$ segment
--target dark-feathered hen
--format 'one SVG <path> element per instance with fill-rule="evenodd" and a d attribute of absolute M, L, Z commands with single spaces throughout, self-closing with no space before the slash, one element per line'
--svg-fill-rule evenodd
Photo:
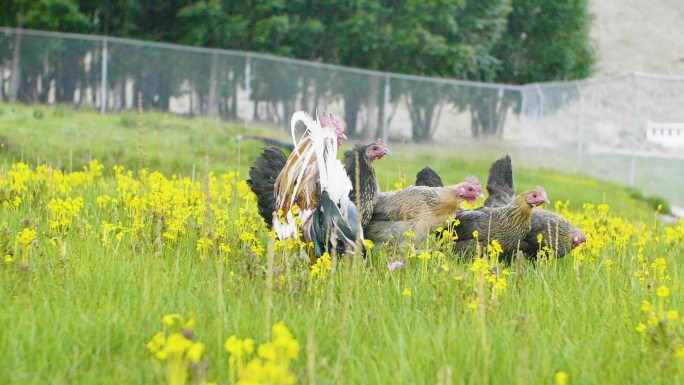
<path fill-rule="evenodd" d="M 415 186 L 419 186 L 440 187 L 444 186 L 442 180 L 437 173 L 428 166 L 426 166 L 417 173 L 416 178 Z"/>
<path fill-rule="evenodd" d="M 461 223 L 453 229 L 459 238 L 453 242 L 454 251 L 474 252 L 478 243 L 483 247 L 495 240 L 502 246 L 504 259 L 510 259 L 519 248 L 520 243 L 530 231 L 532 209 L 544 203 L 549 203 L 545 190 L 540 186 L 533 190 L 527 191 L 517 196 L 506 205 L 497 207 L 484 207 L 474 210 L 464 210 L 457 213 L 455 217 Z M 478 234 L 477 240 L 474 235 L 476 230 Z"/>
<path fill-rule="evenodd" d="M 391 155 L 389 148 L 381 138 L 375 142 L 367 145 L 357 145 L 351 150 L 345 152 L 343 161 L 347 174 L 352 182 L 353 188 L 348 198 L 358 206 L 362 226 L 366 227 L 372 217 L 373 209 L 373 200 L 380 190 L 373 165 L 375 160 L 378 160 L 387 155 Z M 358 175 L 358 187 L 357 184 L 357 173 Z"/>

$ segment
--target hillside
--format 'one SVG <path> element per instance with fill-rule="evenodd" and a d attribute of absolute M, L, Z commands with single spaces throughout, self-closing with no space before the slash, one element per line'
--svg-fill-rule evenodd
<path fill-rule="evenodd" d="M 635 71 L 684 75 L 684 4 L 681 0 L 592 0 L 591 11 L 595 18 L 593 23 L 592 34 L 598 53 L 595 76 L 615 75 Z"/>

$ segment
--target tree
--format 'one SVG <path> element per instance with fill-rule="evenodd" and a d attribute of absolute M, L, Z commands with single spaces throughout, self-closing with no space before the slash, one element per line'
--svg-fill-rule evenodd
<path fill-rule="evenodd" d="M 76 32 L 89 32 L 210 47 L 259 52 L 389 72 L 505 83 L 520 83 L 581 78 L 589 75 L 593 58 L 589 43 L 588 0 L 352 0 L 343 2 L 331 0 L 111 0 L 10 0 L 0 10 L 0 24 Z M 202 56 L 171 50 L 153 50 L 110 44 L 110 88 L 124 100 L 126 83 L 133 79 L 134 91 L 141 91 L 146 106 L 167 110 L 170 97 L 190 91 L 191 111 L 236 118 L 238 86 L 244 80 L 245 60 L 214 54 Z M 344 101 L 344 117 L 350 135 L 363 136 L 382 126 L 384 78 L 332 71 L 253 59 L 252 99 L 255 105 L 255 118 L 264 113 L 286 123 L 288 115 L 298 108 L 313 110 L 338 97 Z M 19 34 L 1 50 L 2 60 L 12 60 L 11 90 L 19 90 L 20 100 L 30 101 L 47 97 L 46 85 L 58 76 L 57 99 L 67 101 L 88 92 L 75 92 L 77 86 L 95 88 L 100 57 L 99 46 L 57 44 L 32 45 Z M 519 104 L 515 94 L 501 89 L 453 86 L 392 79 L 391 101 L 406 103 L 411 118 L 413 138 L 418 141 L 430 140 L 442 109 L 451 104 L 471 114 L 473 137 L 501 135 L 507 113 Z M 358 125 L 364 115 L 369 120 Z"/>
<path fill-rule="evenodd" d="M 491 52 L 500 62 L 493 78 L 483 78 L 503 83 L 520 84 L 553 80 L 569 80 L 589 77 L 595 57 L 591 48 L 589 32 L 591 20 L 588 9 L 588 0 L 558 0 L 554 1 L 536 0 L 512 0 L 512 10 L 508 16 L 507 29 Z M 519 99 L 506 92 L 499 92 L 476 100 L 470 105 L 472 117 L 473 137 L 501 135 L 507 111 L 511 108 L 519 108 Z"/>
<path fill-rule="evenodd" d="M 500 36 L 505 26 L 505 18 L 509 10 L 508 0 L 439 0 L 426 2 L 409 0 L 395 2 L 391 16 L 391 33 L 384 50 L 385 70 L 422 75 L 452 78 L 468 78 L 485 77 L 494 72 L 497 61 L 491 54 L 491 49 Z M 438 115 L 438 110 L 447 97 L 446 89 L 428 84 L 408 86 L 406 99 L 412 122 L 413 139 L 419 141 L 429 140 L 435 125 L 433 121 Z"/>

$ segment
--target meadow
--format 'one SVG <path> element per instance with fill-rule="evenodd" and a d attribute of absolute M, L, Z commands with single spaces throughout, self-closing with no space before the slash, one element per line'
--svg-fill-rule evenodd
<path fill-rule="evenodd" d="M 547 170 L 514 168 L 517 189 L 543 184 L 558 211 L 586 233 L 589 241 L 561 260 L 545 249 L 539 262 L 516 260 L 512 265 L 493 268 L 497 248 L 491 247 L 474 260 L 461 260 L 434 239 L 409 249 L 367 244 L 368 258 L 321 259 L 314 267 L 296 257 L 305 245 L 296 241 L 280 242 L 266 230 L 244 179 L 250 162 L 258 154 L 260 143 L 235 141 L 236 135 L 267 130 L 198 118 L 187 119 L 151 113 L 102 116 L 93 111 L 74 111 L 65 107 L 31 107 L 0 104 L 0 308 L 0 384 L 182 384 L 186 383 L 249 384 L 622 384 L 671 384 L 684 382 L 684 329 L 679 313 L 684 307 L 681 284 L 684 278 L 684 220 L 672 225 L 660 223 L 655 205 L 633 190 L 581 176 Z M 502 152 L 461 149 L 457 151 L 391 144 L 394 155 L 376 163 L 382 190 L 410 185 L 417 170 L 429 163 L 449 182 L 473 173 L 485 181 L 487 168 Z"/>

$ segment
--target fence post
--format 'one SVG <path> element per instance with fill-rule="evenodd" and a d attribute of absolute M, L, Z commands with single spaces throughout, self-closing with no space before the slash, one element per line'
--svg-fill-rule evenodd
<path fill-rule="evenodd" d="M 247 54 L 246 58 L 245 73 L 245 90 L 247 97 L 247 105 L 249 105 L 251 94 L 251 56 Z M 250 123 L 252 120 L 252 113 L 248 108 L 245 120 L 246 123 Z"/>
<path fill-rule="evenodd" d="M 635 107 L 634 115 L 635 113 L 634 119 L 632 139 L 631 159 L 629 179 L 629 185 L 633 186 L 635 182 L 636 157 L 637 155 L 637 146 L 638 134 L 640 126 L 640 103 L 638 83 L 638 78 L 636 72 L 633 75 L 633 85 L 635 97 L 634 102 L 635 102 L 634 109 Z"/>
<path fill-rule="evenodd" d="M 390 107 L 390 76 L 386 74 L 385 79 L 383 106 L 382 129 L 382 138 L 386 143 L 388 139 L 388 132 L 389 128 L 388 126 L 389 122 L 388 121 L 388 110 Z"/>
<path fill-rule="evenodd" d="M 581 172 L 583 161 L 583 154 L 584 150 L 583 146 L 584 126 L 584 103 L 582 94 L 582 90 L 580 86 L 580 82 L 575 82 L 579 97 L 579 109 L 578 134 L 577 157 L 578 155 L 577 164 L 577 170 Z"/>
<path fill-rule="evenodd" d="M 107 87 L 108 65 L 108 44 L 107 39 L 108 38 L 104 37 L 102 43 L 102 49 L 101 80 L 101 97 L 100 104 L 101 102 L 100 110 L 101 114 L 105 114 L 107 110 Z"/>

